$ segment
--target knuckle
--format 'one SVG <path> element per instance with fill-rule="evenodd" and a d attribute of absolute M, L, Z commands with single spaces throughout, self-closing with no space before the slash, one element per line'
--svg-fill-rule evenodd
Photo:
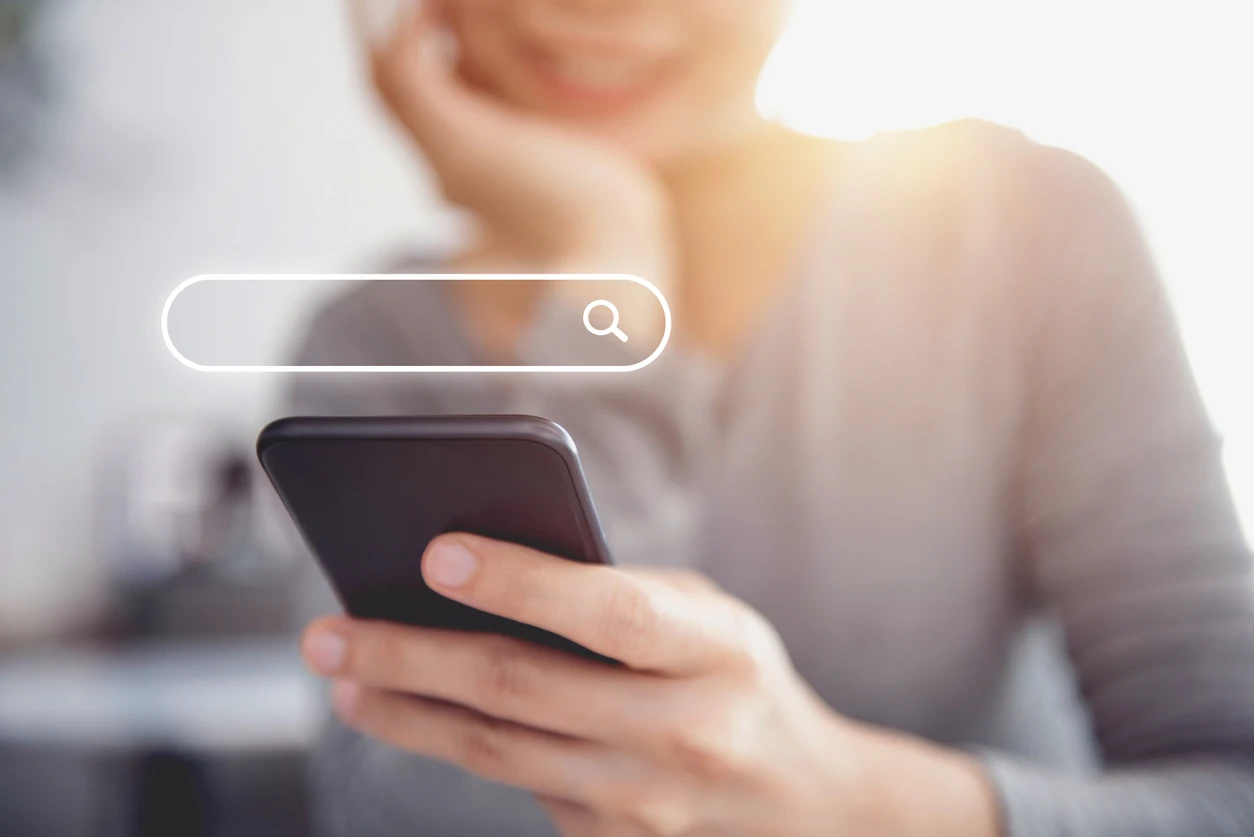
<path fill-rule="evenodd" d="M 750 741 L 752 735 L 753 721 L 748 710 L 739 706 L 711 710 L 707 708 L 674 727 L 664 741 L 668 759 L 683 773 L 707 784 L 722 784 L 741 780 L 752 772 L 753 762 Z"/>
<path fill-rule="evenodd" d="M 461 734 L 456 746 L 458 762 L 468 771 L 485 778 L 495 778 L 503 775 L 506 771 L 509 763 L 508 750 L 504 743 L 501 725 L 491 719 L 483 718 L 471 722 Z"/>
<path fill-rule="evenodd" d="M 622 656 L 648 642 L 656 633 L 660 619 L 657 607 L 652 596 L 642 584 L 624 583 L 615 586 L 609 594 L 602 612 L 602 633 L 612 656 Z"/>
<path fill-rule="evenodd" d="M 731 641 L 725 644 L 725 670 L 732 675 L 737 675 L 748 685 L 753 686 L 758 684 L 764 676 L 770 660 L 778 658 L 782 653 L 782 643 L 770 622 L 757 611 L 733 600 L 724 611 L 728 614 L 727 636 Z"/>
<path fill-rule="evenodd" d="M 485 710 L 490 711 L 503 708 L 527 699 L 534 692 L 534 680 L 531 673 L 526 651 L 520 645 L 505 638 L 492 637 L 486 641 L 479 671 L 477 688 Z"/>
<path fill-rule="evenodd" d="M 647 793 L 634 783 L 618 781 L 601 786 L 596 794 L 591 795 L 592 806 L 600 813 L 616 819 L 629 819 L 645 804 Z"/>
<path fill-rule="evenodd" d="M 638 789 L 627 793 L 619 800 L 614 815 L 647 834 L 669 837 L 683 834 L 691 830 L 695 821 L 690 805 L 674 794 L 658 790 Z"/>

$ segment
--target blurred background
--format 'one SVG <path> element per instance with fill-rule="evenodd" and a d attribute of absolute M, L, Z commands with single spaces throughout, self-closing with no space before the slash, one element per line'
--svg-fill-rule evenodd
<path fill-rule="evenodd" d="M 367 269 L 397 247 L 444 247 L 459 234 L 458 218 L 440 206 L 427 175 L 368 94 L 339 0 L 0 0 L 0 612 L 0 833 L 7 835 L 303 834 L 307 831 L 300 760 L 319 722 L 315 686 L 301 672 L 291 631 L 290 535 L 257 511 L 268 489 L 257 482 L 250 446 L 257 430 L 276 410 L 276 379 L 262 375 L 203 375 L 179 365 L 165 350 L 158 327 L 162 302 L 179 281 L 199 273 L 324 272 Z M 1018 127 L 1037 140 L 1073 149 L 1103 166 L 1131 197 L 1164 271 L 1213 420 L 1227 438 L 1227 467 L 1248 532 L 1254 528 L 1254 256 L 1248 240 L 1254 221 L 1254 25 L 1247 0 L 1201 0 L 1187 5 L 1078 0 L 1029 3 L 986 0 L 800 0 L 761 83 L 758 103 L 766 114 L 805 131 L 850 139 L 972 115 Z M 223 342 L 258 333 L 243 309 L 220 326 Z M 282 347 L 314 298 L 263 339 Z"/>

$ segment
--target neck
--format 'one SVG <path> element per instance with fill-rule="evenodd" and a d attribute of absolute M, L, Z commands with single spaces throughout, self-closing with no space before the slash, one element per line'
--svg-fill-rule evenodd
<path fill-rule="evenodd" d="M 681 312 L 688 339 L 717 355 L 729 352 L 742 338 L 785 279 L 812 226 L 815 213 L 827 197 L 833 179 L 829 175 L 839 152 L 836 143 L 801 135 L 765 122 L 741 141 L 668 166 L 660 172 L 670 200 L 676 251 L 676 285 L 672 305 Z"/>
<path fill-rule="evenodd" d="M 656 170 L 671 200 L 680 205 L 727 188 L 742 179 L 745 174 L 758 168 L 772 157 L 771 151 L 785 133 L 784 129 L 756 117 L 731 138 L 718 143 L 704 146 L 700 150 L 678 156 L 657 165 Z"/>
<path fill-rule="evenodd" d="M 824 174 L 835 159 L 836 145 L 828 141 L 796 133 L 758 118 L 751 129 L 744 132 L 733 142 L 705 149 L 701 153 L 678 158 L 657 168 L 668 196 L 681 238 L 687 238 L 688 227 L 706 227 L 718 218 L 730 222 L 734 216 L 748 221 L 801 212 L 808 213 L 826 185 Z"/>

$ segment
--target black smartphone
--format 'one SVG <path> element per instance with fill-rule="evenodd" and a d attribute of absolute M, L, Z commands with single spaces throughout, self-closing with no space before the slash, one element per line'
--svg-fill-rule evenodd
<path fill-rule="evenodd" d="M 431 590 L 422 579 L 419 561 L 430 539 L 455 530 L 523 544 L 569 560 L 607 564 L 611 561 L 572 439 L 557 423 L 533 416 L 489 416 L 283 418 L 264 427 L 257 441 L 257 457 L 347 612 L 356 617 L 435 627 L 506 634 L 564 650 L 603 659 L 566 638 L 454 602 Z"/>

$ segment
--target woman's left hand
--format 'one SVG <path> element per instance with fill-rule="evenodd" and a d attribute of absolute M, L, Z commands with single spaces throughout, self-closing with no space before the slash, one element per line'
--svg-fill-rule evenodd
<path fill-rule="evenodd" d="M 694 573 L 595 566 L 566 561 L 519 546 L 459 533 L 434 540 L 423 557 L 424 578 L 435 591 L 465 604 L 557 633 L 624 664 L 618 668 L 507 637 L 335 618 L 316 620 L 305 633 L 303 652 L 312 669 L 335 680 L 331 700 L 343 722 L 392 746 L 449 762 L 487 778 L 533 791 L 565 834 L 896 834 L 889 799 L 874 786 L 902 754 L 925 746 L 842 719 L 821 701 L 795 672 L 775 631 L 759 614 Z M 961 758 L 928 751 L 923 764 Z M 902 779 L 923 768 L 905 757 Z M 974 767 L 950 765 L 981 785 Z M 924 771 L 914 779 L 957 779 Z M 968 834 L 991 833 L 970 829 L 980 820 L 961 821 Z"/>

